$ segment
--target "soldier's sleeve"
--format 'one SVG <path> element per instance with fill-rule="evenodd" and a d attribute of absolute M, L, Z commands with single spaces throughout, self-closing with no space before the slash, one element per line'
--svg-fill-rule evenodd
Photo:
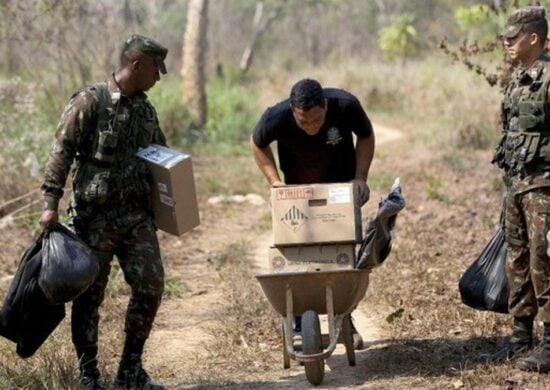
<path fill-rule="evenodd" d="M 44 209 L 53 210 L 57 210 L 59 201 L 63 195 L 67 177 L 74 159 L 81 146 L 92 123 L 94 104 L 94 99 L 92 94 L 87 91 L 81 91 L 73 96 L 65 108 L 57 128 L 55 138 L 45 170 L 45 175 L 41 188 L 44 199 Z"/>

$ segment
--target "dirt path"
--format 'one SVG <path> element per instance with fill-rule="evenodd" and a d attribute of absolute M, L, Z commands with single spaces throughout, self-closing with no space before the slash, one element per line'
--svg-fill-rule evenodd
<path fill-rule="evenodd" d="M 218 223 L 219 210 L 209 210 L 200 227 L 181 239 L 163 235 L 161 239 L 165 248 L 165 260 L 171 267 L 167 273 L 183 284 L 186 293 L 181 297 L 171 297 L 163 302 L 157 316 L 156 323 L 146 348 L 145 364 L 151 372 L 170 388 L 180 388 L 181 378 L 186 376 L 188 367 L 194 362 L 208 358 L 213 340 L 213 332 L 219 320 L 219 312 L 223 307 L 225 298 L 219 288 L 220 280 L 212 262 L 212 257 L 224 246 L 242 239 L 241 233 L 247 224 L 253 223 L 252 217 L 266 211 L 268 204 L 251 206 L 256 208 L 257 212 L 250 213 L 250 217 L 242 219 L 242 213 L 233 216 L 230 223 Z M 379 313 L 384 312 L 364 300 L 353 313 L 354 323 L 365 342 L 366 350 L 356 352 L 357 367 L 349 367 L 347 361 L 343 345 L 338 345 L 333 355 L 326 363 L 325 380 L 322 387 L 329 388 L 345 388 L 351 386 L 356 386 L 364 381 L 358 374 L 357 368 L 368 365 L 369 355 L 363 352 L 385 344 L 384 320 Z M 280 366 L 273 369 L 280 373 L 280 379 L 273 381 L 274 373 L 266 374 L 266 381 L 256 387 L 248 383 L 247 388 L 264 388 L 281 389 L 309 387 L 303 367 L 292 361 L 291 368 L 283 371 Z M 255 237 L 247 237 L 247 241 L 255 243 L 254 256 L 254 265 L 259 272 L 267 269 L 267 248 L 272 244 L 272 233 L 268 232 Z M 377 124 L 376 128 L 377 148 L 400 137 L 400 132 Z M 208 242 L 209 246 L 206 250 L 199 243 Z"/>

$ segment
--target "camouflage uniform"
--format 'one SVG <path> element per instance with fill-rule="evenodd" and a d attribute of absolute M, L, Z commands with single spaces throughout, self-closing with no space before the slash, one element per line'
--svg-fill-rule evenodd
<path fill-rule="evenodd" d="M 534 317 L 539 311 L 542 321 L 550 321 L 550 259 L 546 253 L 547 245 L 546 235 L 549 227 L 547 222 L 550 211 L 550 118 L 547 113 L 550 107 L 547 97 L 548 88 L 550 84 L 550 58 L 543 54 L 527 72 L 520 68 L 515 74 L 505 92 L 502 107 L 503 136 L 495 156 L 495 162 L 505 170 L 504 180 L 506 184 L 507 192 L 505 198 L 505 231 L 508 248 L 507 271 L 510 289 L 509 310 L 516 317 Z"/>
<path fill-rule="evenodd" d="M 155 110 L 142 91 L 128 97 L 122 94 L 113 76 L 109 80 L 86 88 L 74 94 L 62 114 L 50 158 L 47 164 L 42 188 L 46 210 L 57 210 L 72 163 L 76 161 L 73 173 L 73 193 L 70 210 L 76 232 L 94 251 L 100 263 L 99 276 L 91 287 L 72 303 L 72 336 L 81 364 L 81 370 L 86 369 L 86 363 L 97 372 L 98 309 L 103 301 L 112 259 L 116 255 L 126 281 L 130 285 L 132 293 L 126 314 L 125 332 L 128 340 L 138 340 L 138 352 L 141 357 L 144 341 L 149 335 L 163 293 L 164 283 L 164 273 L 156 231 L 148 198 L 151 187 L 150 173 L 145 163 L 136 157 L 137 150 L 152 143 L 166 145 L 166 139 L 160 128 Z M 167 50 L 161 47 L 161 71 L 165 72 L 163 60 Z"/>

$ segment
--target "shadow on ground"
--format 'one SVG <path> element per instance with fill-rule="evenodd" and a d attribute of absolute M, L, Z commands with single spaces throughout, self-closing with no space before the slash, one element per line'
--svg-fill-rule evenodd
<path fill-rule="evenodd" d="M 501 337 L 478 337 L 467 339 L 448 339 L 444 338 L 434 339 L 380 340 L 367 344 L 367 348 L 356 352 L 356 367 L 349 366 L 345 354 L 335 354 L 325 361 L 326 367 L 325 378 L 322 384 L 315 388 L 354 387 L 375 380 L 387 380 L 410 377 L 456 377 L 457 372 L 474 368 L 479 365 L 486 364 L 480 361 L 480 355 L 495 352 L 505 343 L 506 339 Z M 304 372 L 294 376 L 274 382 L 252 382 L 236 383 L 207 388 L 228 389 L 288 389 L 309 387 Z M 185 387 L 196 390 L 207 387 Z M 298 364 L 292 362 L 293 367 Z"/>

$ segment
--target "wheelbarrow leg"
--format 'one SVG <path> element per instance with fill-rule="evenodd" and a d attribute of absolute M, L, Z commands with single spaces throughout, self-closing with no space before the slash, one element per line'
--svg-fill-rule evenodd
<path fill-rule="evenodd" d="M 342 323 L 342 327 L 343 339 L 346 350 L 349 366 L 355 366 L 356 362 L 355 356 L 355 352 L 353 340 L 353 336 L 351 324 L 351 315 L 349 314 L 344 317 Z"/>
<path fill-rule="evenodd" d="M 285 328 L 284 323 L 281 324 L 282 339 L 283 359 L 283 368 L 286 369 L 290 368 L 290 360 L 286 345 L 286 341 Z M 283 323 L 285 321 L 284 317 L 283 319 Z"/>

